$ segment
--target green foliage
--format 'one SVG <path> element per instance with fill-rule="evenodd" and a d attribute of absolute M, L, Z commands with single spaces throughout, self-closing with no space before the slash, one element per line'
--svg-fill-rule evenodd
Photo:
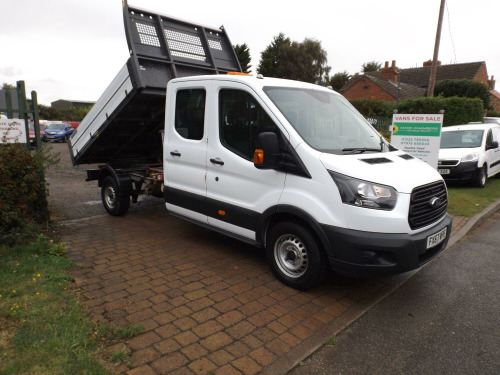
<path fill-rule="evenodd" d="M 43 223 L 49 221 L 49 214 L 46 196 L 45 173 L 45 169 L 48 164 L 54 162 L 54 158 L 50 156 L 44 151 L 38 151 L 31 153 L 25 147 L 20 144 L 8 144 L 0 146 L 0 234 L 4 235 L 27 226 L 32 223 Z"/>
<path fill-rule="evenodd" d="M 251 64 L 250 66 L 251 59 L 248 45 L 245 43 L 243 44 L 238 44 L 234 46 L 233 46 L 243 72 L 246 73 L 250 73 Z"/>
<path fill-rule="evenodd" d="M 375 71 L 379 71 L 381 68 L 382 67 L 381 63 L 380 63 L 376 61 L 369 61 L 369 62 L 362 64 L 362 73 L 372 72 Z"/>
<path fill-rule="evenodd" d="M 285 78 L 286 72 L 284 67 L 283 56 L 283 50 L 290 47 L 292 41 L 281 32 L 277 37 L 276 35 L 270 45 L 268 45 L 261 55 L 261 59 L 257 68 L 257 73 L 262 74 L 265 76 L 279 78 Z"/>
<path fill-rule="evenodd" d="M 8 83 L 3 83 L 2 86 L 2 90 L 16 90 L 16 86 Z"/>
<path fill-rule="evenodd" d="M 490 105 L 489 91 L 487 86 L 480 82 L 474 80 L 460 79 L 452 79 L 448 80 L 436 81 L 434 92 L 434 96 L 441 96 L 446 98 L 453 97 L 480 98 L 483 102 L 484 108 L 488 109 Z"/>
<path fill-rule="evenodd" d="M 342 72 L 339 72 L 334 74 L 329 80 L 329 84 L 335 91 L 339 91 L 344 85 L 352 76 L 346 71 Z"/>
<path fill-rule="evenodd" d="M 314 39 L 305 38 L 303 42 L 298 42 L 292 41 L 281 32 L 278 36 L 274 37 L 273 41 L 264 51 L 261 56 L 261 60 L 257 68 L 257 72 L 265 76 L 289 79 L 319 84 L 327 84 L 329 73 L 331 68 L 327 65 L 327 52 L 321 47 L 321 42 Z"/>
<path fill-rule="evenodd" d="M 392 117 L 394 109 L 394 102 L 382 101 L 374 99 L 363 99 L 359 100 L 350 100 L 351 104 L 366 118 L 371 117 L 371 118 L 380 117 Z"/>
<path fill-rule="evenodd" d="M 466 124 L 470 122 L 482 122 L 484 118 L 483 113 L 482 101 L 478 99 L 452 97 L 450 98 L 437 97 L 431 98 L 423 97 L 421 98 L 407 99 L 396 102 L 381 101 L 373 99 L 351 100 L 351 104 L 366 118 L 377 118 L 381 117 L 392 118 L 393 113 L 396 108 L 400 114 L 438 114 L 441 110 L 445 110 L 443 126 Z"/>
<path fill-rule="evenodd" d="M 120 349 L 122 350 L 115 351 L 111 353 L 110 358 L 111 362 L 115 364 L 123 363 L 127 361 L 129 357 L 127 352 L 126 349 Z"/>
<path fill-rule="evenodd" d="M 448 98 L 438 97 L 431 98 L 424 97 L 413 99 L 406 99 L 395 103 L 395 107 L 399 113 L 412 114 L 439 114 L 440 110 L 444 110 L 444 117 L 443 126 L 448 126 L 462 124 L 466 124 L 470 122 L 482 122 L 484 118 L 483 104 L 481 99 L 477 99 L 453 97 Z"/>
<path fill-rule="evenodd" d="M 92 107 L 83 107 L 72 109 L 58 109 L 48 106 L 43 105 L 39 105 L 40 114 L 40 118 L 46 120 L 74 121 L 81 121 L 86 115 Z"/>
<path fill-rule="evenodd" d="M 500 112 L 490 111 L 487 112 L 487 117 L 500 117 Z"/>

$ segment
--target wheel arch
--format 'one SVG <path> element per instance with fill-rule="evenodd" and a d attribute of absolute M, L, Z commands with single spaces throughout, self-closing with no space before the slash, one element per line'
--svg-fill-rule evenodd
<path fill-rule="evenodd" d="M 328 255 L 332 248 L 330 243 L 326 235 L 317 221 L 307 212 L 294 206 L 288 205 L 277 205 L 266 210 L 261 216 L 257 225 L 256 238 L 257 242 L 262 243 L 265 248 L 267 236 L 271 227 L 278 222 L 289 221 L 298 222 L 304 224 L 319 241 L 319 243 L 324 251 Z"/>
<path fill-rule="evenodd" d="M 111 176 L 117 183 L 119 187 L 120 195 L 124 193 L 129 195 L 132 191 L 132 182 L 129 176 L 125 174 L 118 174 L 116 170 L 112 167 L 108 165 L 101 167 L 98 178 L 98 186 L 101 187 L 103 182 L 106 177 Z"/>

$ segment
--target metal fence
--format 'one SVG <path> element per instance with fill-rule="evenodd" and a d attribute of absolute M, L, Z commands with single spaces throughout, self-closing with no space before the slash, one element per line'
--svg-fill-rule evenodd
<path fill-rule="evenodd" d="M 383 136 L 387 139 L 390 139 L 391 133 L 392 117 L 366 117 L 367 121 Z"/>

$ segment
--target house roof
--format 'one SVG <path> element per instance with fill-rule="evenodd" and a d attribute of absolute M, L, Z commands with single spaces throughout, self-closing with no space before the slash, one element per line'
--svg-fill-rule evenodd
<path fill-rule="evenodd" d="M 450 79 L 474 79 L 480 69 L 485 64 L 484 60 L 479 62 L 466 63 L 442 65 L 437 66 L 436 81 Z M 431 69 L 430 65 L 429 67 L 425 67 L 402 69 L 399 72 L 398 78 L 399 82 L 426 88 L 428 85 Z M 380 71 L 375 72 L 369 72 L 366 74 L 378 77 L 381 75 Z"/>
<path fill-rule="evenodd" d="M 499 92 L 495 90 L 490 90 L 490 95 L 494 96 L 495 97 L 500 100 L 500 92 Z"/>
<path fill-rule="evenodd" d="M 392 81 L 383 79 L 372 75 L 369 73 L 361 75 L 356 75 L 343 86 L 340 91 L 341 93 L 348 90 L 358 82 L 364 79 L 368 79 L 395 98 L 400 99 L 414 98 L 423 96 L 425 93 L 425 89 L 415 86 L 403 83 L 396 84 Z"/>

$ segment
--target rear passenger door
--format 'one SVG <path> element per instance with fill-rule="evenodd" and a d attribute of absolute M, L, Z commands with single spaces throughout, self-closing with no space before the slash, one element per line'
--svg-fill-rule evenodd
<path fill-rule="evenodd" d="M 277 171 L 257 169 L 252 162 L 257 137 L 260 132 L 273 132 L 277 134 L 280 141 L 288 141 L 288 136 L 272 113 L 253 91 L 244 84 L 226 81 L 214 87 L 213 104 L 217 111 L 211 119 L 211 129 L 208 141 L 207 162 L 207 206 L 208 224 L 255 241 L 257 225 L 263 211 L 272 206 L 277 205 L 285 184 L 286 173 Z"/>
<path fill-rule="evenodd" d="M 193 86 L 193 82 L 180 82 L 168 87 L 169 91 L 167 96 L 165 128 L 165 139 L 163 157 L 166 168 L 165 179 L 165 198 L 167 209 L 172 212 L 201 222 L 206 223 L 207 219 L 205 211 L 206 203 L 206 160 L 207 144 L 206 109 L 207 85 Z"/>

